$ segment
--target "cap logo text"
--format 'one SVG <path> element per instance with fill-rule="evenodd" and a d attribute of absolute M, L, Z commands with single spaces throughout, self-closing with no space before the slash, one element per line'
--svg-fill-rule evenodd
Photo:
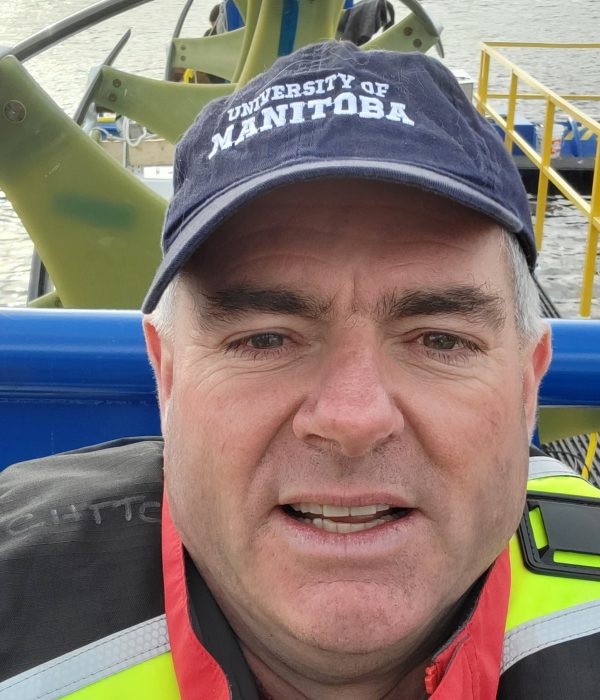
<path fill-rule="evenodd" d="M 390 86 L 386 83 L 367 81 L 356 83 L 356 76 L 342 73 L 335 73 L 325 77 L 300 83 L 296 82 L 269 86 L 251 101 L 242 103 L 227 110 L 229 124 L 222 133 L 212 135 L 212 149 L 208 156 L 209 161 L 220 151 L 227 150 L 260 133 L 293 124 L 324 119 L 336 115 L 354 115 L 362 119 L 387 120 L 413 126 L 415 122 L 406 114 L 404 103 L 385 99 Z M 271 103 L 287 100 L 277 105 Z"/>

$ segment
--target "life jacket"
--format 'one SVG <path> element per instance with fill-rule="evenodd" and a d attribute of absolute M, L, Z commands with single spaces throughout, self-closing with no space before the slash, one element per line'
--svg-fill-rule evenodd
<path fill-rule="evenodd" d="M 530 461 L 527 508 L 519 532 L 510 541 L 511 592 L 507 619 L 498 700 L 585 700 L 600 697 L 600 580 L 600 556 L 576 551 L 558 551 L 552 542 L 561 515 L 590 528 L 592 537 L 598 530 L 599 517 L 586 514 L 586 508 L 600 508 L 600 491 L 558 462 L 548 457 L 532 457 Z M 181 698 L 174 669 L 165 615 L 160 615 L 40 665 L 0 683 L 0 700 L 69 698 L 73 700 L 114 700 L 142 698 L 146 700 L 175 700 Z M 194 689 L 194 700 L 228 700 L 232 697 L 220 666 L 206 653 L 202 671 L 206 686 Z M 585 533 L 571 533 L 567 540 L 573 550 L 578 550 L 578 539 L 585 540 Z M 560 515 L 550 524 L 551 513 Z M 558 534 L 558 544 L 565 542 Z M 435 690 L 431 699 L 438 700 Z M 553 557 L 543 557 L 550 551 Z"/>
<path fill-rule="evenodd" d="M 527 508 L 517 534 L 510 541 L 511 591 L 507 618 L 498 698 L 504 700 L 592 700 L 600 696 L 600 556 L 583 552 L 600 552 L 600 491 L 561 463 L 548 457 L 530 457 Z M 558 518 L 551 523 L 553 508 Z M 542 514 L 544 505 L 550 505 L 550 510 Z M 558 537 L 558 547 L 552 541 Z"/>

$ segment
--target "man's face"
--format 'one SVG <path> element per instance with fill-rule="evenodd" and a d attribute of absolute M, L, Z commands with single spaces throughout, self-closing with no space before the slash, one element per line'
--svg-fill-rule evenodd
<path fill-rule="evenodd" d="M 547 342 L 521 352 L 514 323 L 512 288 L 498 226 L 474 212 L 436 196 L 386 183 L 330 180 L 295 184 L 275 191 L 246 206 L 201 248 L 177 294 L 173 341 L 159 340 L 149 328 L 149 343 L 158 377 L 165 444 L 165 480 L 172 517 L 185 545 L 244 644 L 284 658 L 309 659 L 312 652 L 391 656 L 419 647 L 506 545 L 522 513 L 527 469 L 528 432 L 534 419 L 536 390 L 548 357 Z"/>

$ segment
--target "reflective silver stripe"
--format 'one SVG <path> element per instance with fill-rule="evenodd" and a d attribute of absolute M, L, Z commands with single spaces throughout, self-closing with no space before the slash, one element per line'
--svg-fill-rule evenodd
<path fill-rule="evenodd" d="M 164 653 L 170 650 L 165 616 L 162 615 L 104 638 L 40 665 L 0 683 L 0 700 L 55 700 L 135 665 Z"/>
<path fill-rule="evenodd" d="M 550 457 L 535 456 L 529 458 L 529 472 L 528 479 L 531 480 L 547 477 L 560 476 L 579 476 L 576 472 L 566 465 Z"/>
<path fill-rule="evenodd" d="M 503 655 L 501 670 L 502 673 L 522 659 L 541 650 L 559 643 L 591 635 L 600 632 L 600 599 L 559 611 L 543 617 L 535 619 L 518 626 L 507 633 L 504 640 Z"/>

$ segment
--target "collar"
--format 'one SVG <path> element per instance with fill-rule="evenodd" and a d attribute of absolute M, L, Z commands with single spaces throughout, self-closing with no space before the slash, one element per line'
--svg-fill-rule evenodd
<path fill-rule="evenodd" d="M 255 700 L 259 696 L 234 634 L 189 558 L 171 520 L 166 495 L 163 500 L 162 533 L 162 553 L 166 616 L 173 662 L 182 700 Z M 499 680 L 502 649 L 510 589 L 510 566 L 507 548 L 494 563 L 464 622 L 434 657 L 425 674 L 425 687 L 428 697 L 434 700 L 496 700 Z M 199 604 L 203 614 L 208 613 L 210 620 L 204 631 L 195 619 Z M 190 600 L 190 590 L 194 591 L 194 605 Z"/>
<path fill-rule="evenodd" d="M 475 603 L 474 609 L 466 621 L 434 657 L 425 674 L 425 685 L 428 696 L 434 700 L 496 700 L 499 681 L 504 637 L 510 590 L 510 565 L 508 547 L 498 558 L 489 571 L 488 576 Z"/>
<path fill-rule="evenodd" d="M 199 640 L 193 629 L 190 614 L 189 594 L 186 580 L 184 548 L 170 517 L 166 493 L 163 498 L 162 517 L 162 554 L 165 601 L 165 610 L 173 663 L 182 700 L 230 700 L 229 685 L 225 673 L 216 661 Z"/>

